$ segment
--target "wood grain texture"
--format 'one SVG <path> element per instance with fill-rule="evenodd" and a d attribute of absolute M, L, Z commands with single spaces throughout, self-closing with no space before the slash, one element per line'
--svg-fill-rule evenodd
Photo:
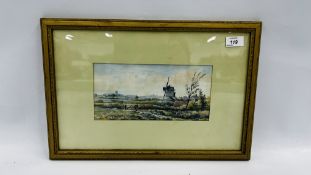
<path fill-rule="evenodd" d="M 96 160 L 100 159 L 115 160 L 143 159 L 156 160 L 249 160 L 251 152 L 252 133 L 255 105 L 256 87 L 258 66 L 260 45 L 261 29 L 262 24 L 258 21 L 180 21 L 144 20 L 122 20 L 100 19 L 69 19 L 41 18 L 41 28 L 45 85 L 46 108 L 48 127 L 49 154 L 51 159 L 69 160 L 82 159 Z M 53 31 L 61 29 L 76 30 L 103 30 L 107 29 L 112 30 L 141 31 L 194 31 L 217 32 L 225 32 L 229 31 L 234 32 L 250 33 L 250 38 L 249 51 L 247 72 L 244 111 L 242 130 L 241 149 L 237 151 L 235 150 L 112 150 L 98 149 L 94 150 L 88 149 L 59 149 L 59 143 L 58 124 L 56 90 L 56 86 L 54 60 Z"/>

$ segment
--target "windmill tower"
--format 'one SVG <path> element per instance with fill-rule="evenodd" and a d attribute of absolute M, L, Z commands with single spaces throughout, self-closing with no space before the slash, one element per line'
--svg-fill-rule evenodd
<path fill-rule="evenodd" d="M 170 100 L 174 101 L 176 97 L 175 96 L 175 88 L 173 86 L 169 85 L 169 76 L 166 84 L 163 88 L 164 94 L 163 99 Z"/>

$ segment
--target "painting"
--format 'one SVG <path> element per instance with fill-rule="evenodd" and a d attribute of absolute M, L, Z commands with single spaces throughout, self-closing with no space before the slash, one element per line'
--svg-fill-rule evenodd
<path fill-rule="evenodd" d="M 147 65 L 137 64 L 111 64 L 93 63 L 94 79 L 94 120 L 170 120 L 208 121 L 210 116 L 212 65 L 161 65 L 151 64 Z"/>

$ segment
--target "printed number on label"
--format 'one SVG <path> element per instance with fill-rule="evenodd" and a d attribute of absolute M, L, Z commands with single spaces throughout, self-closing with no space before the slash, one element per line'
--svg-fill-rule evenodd
<path fill-rule="evenodd" d="M 230 37 L 226 37 L 226 47 L 239 47 L 244 46 L 244 36 L 234 36 Z"/>

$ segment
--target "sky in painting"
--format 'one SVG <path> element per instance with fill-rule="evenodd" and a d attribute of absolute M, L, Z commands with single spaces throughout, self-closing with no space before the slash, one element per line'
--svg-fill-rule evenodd
<path fill-rule="evenodd" d="M 142 65 L 120 64 L 94 64 L 94 92 L 98 94 L 109 93 L 113 93 L 117 90 L 120 94 L 129 95 L 133 95 L 144 96 L 153 95 L 162 96 L 164 95 L 163 88 L 166 84 L 169 76 L 169 84 L 175 88 L 176 94 L 177 97 L 186 96 L 185 85 L 190 83 L 194 73 L 197 72 L 205 73 L 207 75 L 202 78 L 199 84 L 200 87 L 207 96 L 211 95 L 210 94 L 211 82 L 212 66 L 208 65 L 204 66 L 195 66 L 173 65 Z"/>

